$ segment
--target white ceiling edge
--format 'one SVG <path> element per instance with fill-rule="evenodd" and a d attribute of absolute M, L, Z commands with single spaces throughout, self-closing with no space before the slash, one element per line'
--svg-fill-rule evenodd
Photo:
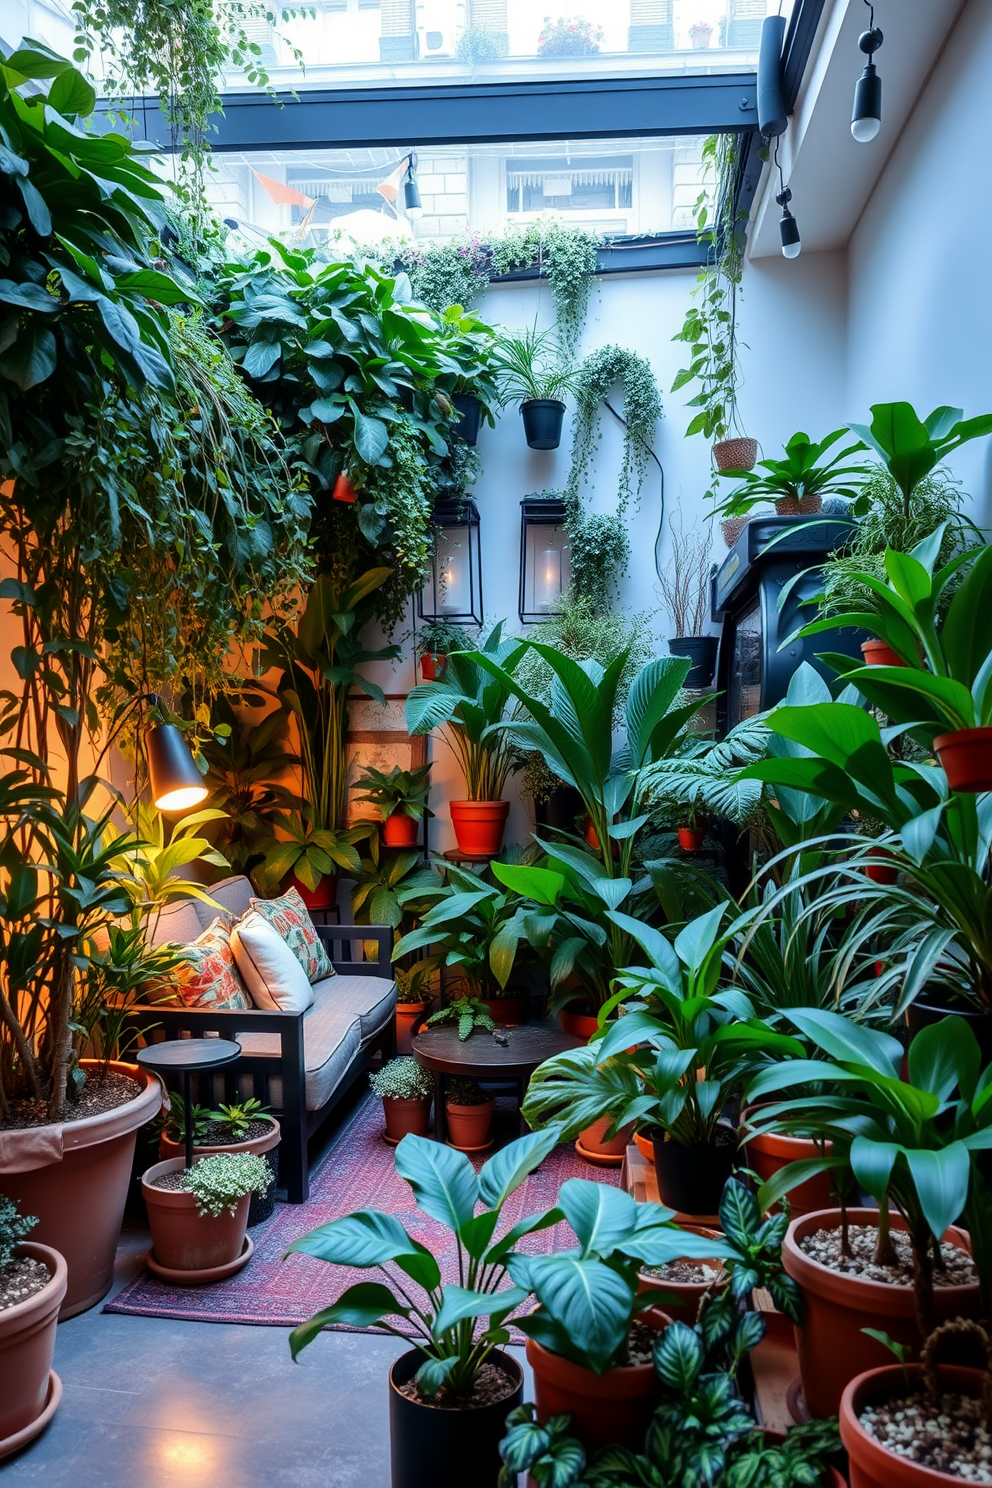
<path fill-rule="evenodd" d="M 882 86 L 882 127 L 873 142 L 858 144 L 849 131 L 855 85 L 866 59 L 858 47 L 858 36 L 867 28 L 869 12 L 863 0 L 833 0 L 824 7 L 796 108 L 778 151 L 783 174 L 794 195 L 790 206 L 799 225 L 805 251 L 823 251 L 845 247 L 914 109 L 967 0 L 876 0 L 875 21 L 885 39 L 875 59 Z M 778 175 L 765 166 L 751 215 L 749 258 L 768 257 L 782 252 L 778 228 L 781 211 L 774 198 L 779 188 Z"/>

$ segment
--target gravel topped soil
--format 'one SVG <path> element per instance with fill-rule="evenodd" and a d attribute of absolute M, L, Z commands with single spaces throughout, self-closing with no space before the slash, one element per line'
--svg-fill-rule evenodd
<path fill-rule="evenodd" d="M 721 1276 L 723 1268 L 716 1263 L 696 1260 L 678 1259 L 659 1267 L 643 1267 L 641 1274 L 653 1278 L 680 1284 L 708 1284 L 714 1282 Z"/>
<path fill-rule="evenodd" d="M 15 1257 L 15 1259 L 0 1268 L 0 1311 L 15 1306 L 41 1291 L 50 1279 L 49 1270 L 43 1262 L 29 1257 Z"/>
<path fill-rule="evenodd" d="M 913 1286 L 912 1254 L 910 1238 L 906 1232 L 894 1230 L 889 1232 L 899 1261 L 896 1265 L 877 1265 L 874 1260 L 878 1229 L 874 1226 L 850 1225 L 848 1232 L 850 1255 L 845 1257 L 841 1251 L 841 1228 L 821 1229 L 803 1237 L 799 1242 L 800 1247 L 809 1258 L 837 1272 L 891 1285 Z M 933 1278 L 936 1288 L 976 1283 L 979 1275 L 971 1256 L 960 1247 L 945 1241 L 940 1245 L 945 1270 L 934 1269 Z"/>
<path fill-rule="evenodd" d="M 627 1366 L 650 1364 L 653 1359 L 653 1348 L 659 1332 L 644 1322 L 635 1320 L 628 1335 L 627 1358 L 621 1362 Z"/>
<path fill-rule="evenodd" d="M 156 1178 L 150 1186 L 160 1189 L 175 1191 L 182 1190 L 182 1180 L 185 1169 L 166 1173 Z"/>
<path fill-rule="evenodd" d="M 272 1121 L 264 1119 L 249 1121 L 246 1133 L 237 1137 L 232 1136 L 230 1128 L 223 1123 L 208 1121 L 203 1133 L 195 1137 L 196 1147 L 227 1147 L 269 1135 L 272 1129 Z M 184 1135 L 169 1131 L 170 1139 L 181 1144 L 185 1141 Z"/>
<path fill-rule="evenodd" d="M 896 1399 L 864 1408 L 859 1418 L 865 1432 L 887 1450 L 930 1469 L 961 1478 L 963 1482 L 992 1484 L 992 1434 L 983 1416 L 980 1398 L 949 1393 L 941 1395 L 938 1406 L 931 1405 L 920 1392 Z"/>
<path fill-rule="evenodd" d="M 109 1071 L 105 1074 L 88 1073 L 81 1096 L 68 1102 L 65 1119 L 66 1123 L 106 1113 L 135 1099 L 144 1088 L 142 1084 L 128 1076 L 115 1071 Z M 47 1104 L 43 1101 L 24 1100 L 12 1104 L 9 1119 L 0 1122 L 0 1129 L 23 1129 L 48 1125 Z"/>
<path fill-rule="evenodd" d="M 495 1404 L 511 1395 L 516 1387 L 515 1381 L 495 1364 L 487 1362 L 480 1369 L 476 1379 L 475 1388 L 471 1396 L 453 1399 L 444 1385 L 434 1397 L 426 1397 L 421 1394 L 414 1377 L 397 1387 L 400 1393 L 417 1403 L 431 1405 L 441 1409 L 465 1409 Z"/>

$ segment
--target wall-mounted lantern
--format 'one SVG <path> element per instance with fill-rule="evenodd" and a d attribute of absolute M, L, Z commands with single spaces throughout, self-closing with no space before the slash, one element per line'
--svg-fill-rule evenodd
<path fill-rule="evenodd" d="M 570 564 L 567 535 L 565 528 L 566 509 L 564 501 L 558 498 L 526 497 L 521 502 L 521 517 L 519 615 L 522 623 L 535 623 L 560 612 L 562 596 L 570 581 Z"/>
<path fill-rule="evenodd" d="M 435 502 L 434 517 L 438 533 L 436 548 L 426 583 L 418 600 L 419 617 L 424 620 L 444 619 L 456 623 L 482 625 L 484 617 L 482 591 L 480 516 L 475 502 L 470 498 Z"/>

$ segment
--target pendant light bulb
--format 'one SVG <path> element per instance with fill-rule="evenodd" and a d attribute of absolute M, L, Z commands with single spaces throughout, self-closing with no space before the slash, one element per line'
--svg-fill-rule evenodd
<path fill-rule="evenodd" d="M 856 85 L 852 113 L 851 132 L 854 139 L 861 143 L 869 142 L 877 136 L 881 125 L 881 82 L 873 61 L 873 55 L 882 44 L 883 34 L 879 28 L 873 27 L 859 37 L 859 48 L 869 59 Z"/>
<path fill-rule="evenodd" d="M 790 210 L 788 204 L 792 197 L 791 189 L 787 187 L 776 195 L 776 201 L 782 208 L 782 215 L 779 226 L 783 257 L 790 259 L 798 257 L 801 251 L 801 239 L 798 224 Z"/>
<path fill-rule="evenodd" d="M 409 158 L 408 168 L 403 187 L 405 215 L 412 220 L 417 220 L 423 217 L 423 207 L 416 174 L 415 158 L 412 154 Z"/>

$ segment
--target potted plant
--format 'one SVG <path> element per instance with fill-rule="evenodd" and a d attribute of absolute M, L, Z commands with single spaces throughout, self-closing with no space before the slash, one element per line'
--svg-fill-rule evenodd
<path fill-rule="evenodd" d="M 764 756 L 770 735 L 760 715 L 740 722 L 719 742 L 693 731 L 686 736 L 680 749 L 647 768 L 644 773 L 644 804 L 651 812 L 653 824 L 660 828 L 677 829 L 683 850 L 699 850 L 709 824 L 713 819 L 728 821 L 739 830 L 750 829 L 763 838 L 769 837 L 767 805 L 761 785 L 752 781 L 741 781 L 737 773 L 741 767 Z"/>
<path fill-rule="evenodd" d="M 486 1095 L 475 1080 L 451 1077 L 446 1081 L 445 1096 L 447 1126 L 451 1145 L 461 1151 L 471 1153 L 482 1151 L 491 1146 L 490 1129 L 496 1097 Z"/>
<path fill-rule="evenodd" d="M 443 677 L 416 685 L 408 695 L 405 708 L 407 728 L 412 735 L 423 734 L 447 725 L 447 736 L 463 770 L 467 800 L 450 802 L 450 811 L 459 851 L 467 856 L 482 858 L 493 856 L 499 851 L 510 804 L 501 798 L 508 777 L 519 765 L 504 728 L 510 695 L 506 683 L 491 676 L 480 663 L 480 657 L 512 673 L 525 643 L 502 636 L 502 622 L 496 625 L 478 651 L 450 654 Z"/>
<path fill-rule="evenodd" d="M 738 482 L 734 490 L 719 500 L 718 510 L 728 518 L 748 515 L 756 504 L 773 501 L 778 515 L 812 515 L 820 512 L 824 496 L 830 495 L 856 499 L 872 467 L 853 458 L 865 448 L 859 439 L 837 452 L 834 447 L 848 431 L 842 428 L 833 431 L 817 443 L 802 432 L 795 433 L 784 446 L 784 458 L 760 460 L 756 468 L 721 468 L 720 478 Z"/>
<path fill-rule="evenodd" d="M 572 390 L 574 375 L 565 359 L 563 351 L 551 331 L 538 331 L 536 326 L 515 335 L 505 334 L 498 343 L 495 358 L 500 397 L 504 406 L 512 402 L 519 402 L 527 444 L 531 449 L 556 450 L 560 443 L 565 407 L 562 395 Z"/>
<path fill-rule="evenodd" d="M 708 528 L 699 528 L 686 532 L 681 524 L 670 528 L 672 547 L 670 562 L 660 580 L 662 597 L 670 616 L 674 634 L 667 640 L 670 655 L 688 658 L 691 664 L 683 684 L 687 689 L 696 690 L 706 688 L 712 684 L 720 638 L 703 634 L 710 612 L 711 541 Z"/>
<path fill-rule="evenodd" d="M 537 43 L 538 56 L 553 57 L 584 56 L 598 54 L 603 40 L 602 26 L 594 25 L 581 16 L 569 17 L 560 17 L 553 21 L 546 16 Z"/>
<path fill-rule="evenodd" d="M 424 961 L 419 961 L 409 969 L 394 964 L 393 973 L 397 988 L 397 1003 L 395 1017 L 397 1052 L 402 1055 L 411 1053 L 413 1029 L 418 1020 L 431 1006 L 430 983 L 431 969 L 421 972 Z"/>
<path fill-rule="evenodd" d="M 0 1370 L 5 1384 L 0 1395 L 0 1460 L 21 1448 L 38 1435 L 53 1417 L 61 1397 L 61 1381 L 52 1369 L 57 1321 L 67 1282 L 66 1262 L 56 1250 L 26 1240 L 37 1219 L 19 1214 L 17 1205 L 0 1193 Z"/>
<path fill-rule="evenodd" d="M 468 634 L 462 627 L 441 619 L 426 620 L 417 635 L 417 645 L 422 675 L 425 681 L 435 681 L 445 670 L 448 651 L 470 650 L 471 642 Z"/>
<path fill-rule="evenodd" d="M 705 811 L 693 806 L 684 807 L 680 814 L 682 819 L 677 828 L 678 845 L 686 852 L 697 852 L 702 850 L 709 828 L 709 819 Z"/>
<path fill-rule="evenodd" d="M 756 1130 L 817 1132 L 833 1144 L 832 1154 L 782 1170 L 762 1191 L 760 1202 L 767 1204 L 813 1170 L 846 1169 L 877 1203 L 878 1209 L 838 1209 L 809 1213 L 790 1223 L 782 1260 L 804 1296 L 804 1320 L 796 1335 L 804 1392 L 810 1413 L 819 1417 L 836 1414 L 844 1388 L 856 1374 L 885 1362 L 885 1350 L 876 1337 L 880 1320 L 890 1338 L 914 1355 L 940 1319 L 977 1316 L 992 1278 L 992 1263 L 979 1224 L 987 1194 L 976 1156 L 992 1142 L 992 1113 L 976 1088 L 981 1056 L 973 1033 L 960 1019 L 948 1018 L 919 1032 L 909 1045 L 907 1081 L 900 1078 L 904 1049 L 895 1038 L 824 1009 L 793 1009 L 787 1017 L 819 1050 L 816 1059 L 785 1060 L 754 1076 L 747 1094 L 755 1101 L 782 1092 L 800 1092 L 754 1111 L 749 1119 Z M 967 1235 L 953 1224 L 963 1213 L 977 1247 L 973 1261 Z M 853 1136 L 848 1120 L 853 1101 L 863 1118 Z"/>
<path fill-rule="evenodd" d="M 213 1155 L 219 1152 L 251 1152 L 266 1158 L 273 1181 L 268 1189 L 252 1194 L 247 1227 L 251 1228 L 272 1215 L 275 1204 L 273 1189 L 278 1176 L 278 1151 L 281 1135 L 279 1122 L 258 1099 L 250 1097 L 233 1104 L 222 1104 L 214 1112 L 196 1104 L 193 1109 L 194 1158 Z M 186 1121 L 182 1096 L 170 1091 L 167 1111 L 163 1110 L 160 1124 L 159 1155 L 162 1160 L 184 1156 Z"/>
<path fill-rule="evenodd" d="M 695 49 L 704 49 L 709 48 L 713 29 L 710 23 L 703 21 L 697 21 L 690 26 L 689 31 L 691 46 Z"/>
<path fill-rule="evenodd" d="M 240 1269 L 251 1258 L 253 1243 L 246 1233 L 251 1194 L 263 1192 L 272 1184 L 272 1173 L 263 1156 L 248 1152 L 224 1152 L 200 1159 L 187 1169 L 184 1157 L 168 1159 L 148 1168 L 141 1179 L 153 1244 L 146 1263 L 167 1281 L 182 1284 L 198 1284 L 222 1279 Z"/>
<path fill-rule="evenodd" d="M 559 1219 L 558 1210 L 524 1219 L 511 1228 L 500 1221 L 506 1201 L 552 1150 L 559 1136 L 555 1130 L 522 1138 L 499 1151 L 476 1173 L 467 1157 L 452 1148 L 408 1134 L 396 1149 L 396 1171 L 410 1185 L 418 1210 L 451 1232 L 457 1249 L 459 1284 L 445 1283 L 436 1257 L 408 1233 L 395 1216 L 366 1210 L 331 1221 L 297 1240 L 290 1249 L 336 1265 L 379 1271 L 381 1280 L 357 1282 L 289 1335 L 294 1359 L 328 1325 L 376 1327 L 411 1344 L 389 1370 L 392 1488 L 431 1488 L 457 1480 L 469 1461 L 478 1488 L 495 1488 L 499 1465 L 498 1447 L 507 1411 L 521 1402 L 523 1374 L 518 1362 L 500 1346 L 507 1341 L 506 1323 L 530 1297 L 525 1287 L 506 1284 L 508 1261 L 522 1237 Z"/>
<path fill-rule="evenodd" d="M 369 1082 L 374 1093 L 382 1100 L 386 1126 L 385 1141 L 394 1147 L 409 1132 L 425 1137 L 428 1133 L 434 1084 L 432 1075 L 424 1069 L 411 1057 L 400 1057 L 391 1060 L 380 1070 L 369 1075 Z"/>
<path fill-rule="evenodd" d="M 441 331 L 453 341 L 460 371 L 450 386 L 450 396 L 453 409 L 459 416 L 452 431 L 459 439 L 472 448 L 476 445 L 482 419 L 494 426 L 493 408 L 498 404 L 493 358 L 496 335 L 492 327 L 463 309 L 461 303 L 449 304 L 441 316 Z M 464 249 L 455 249 L 459 257 L 472 263 L 471 272 L 476 284 L 485 283 L 488 275 L 480 280 L 475 274 L 478 249 L 468 244 Z"/>
<path fill-rule="evenodd" d="M 400 939 L 394 950 L 394 960 L 428 947 L 432 953 L 417 965 L 421 979 L 438 967 L 449 968 L 462 996 L 477 1000 L 497 1022 L 513 1026 L 528 1022 L 530 997 L 519 989 L 520 968 L 537 964 L 537 953 L 527 937 L 526 912 L 516 895 L 452 864 L 447 870 L 445 883 L 434 888 L 414 889 L 400 896 L 406 903 L 414 896 L 420 909 L 420 924 Z"/>
<path fill-rule="evenodd" d="M 461 997 L 455 999 L 430 1015 L 427 1021 L 430 1025 L 451 1022 L 457 1025 L 459 1040 L 464 1041 L 471 1037 L 477 1028 L 490 1033 L 494 1032 L 496 1026 L 488 1011 L 478 998 Z"/>
<path fill-rule="evenodd" d="M 370 766 L 366 767 L 354 784 L 365 793 L 355 797 L 356 802 L 374 805 L 381 816 L 383 842 L 389 847 L 412 847 L 416 845 L 419 823 L 426 816 L 432 815 L 426 803 L 429 786 L 428 777 L 431 766 L 429 764 L 406 771 L 395 765 L 387 774 Z"/>
<path fill-rule="evenodd" d="M 633 1125 L 618 1126 L 616 1118 L 640 1091 L 634 1072 L 609 1060 L 602 1062 L 596 1044 L 569 1050 L 546 1061 L 533 1072 L 521 1108 L 521 1116 L 536 1130 L 550 1123 L 561 1126 L 566 1140 L 575 1135 L 579 1154 L 597 1162 L 609 1159 L 622 1161 Z"/>

